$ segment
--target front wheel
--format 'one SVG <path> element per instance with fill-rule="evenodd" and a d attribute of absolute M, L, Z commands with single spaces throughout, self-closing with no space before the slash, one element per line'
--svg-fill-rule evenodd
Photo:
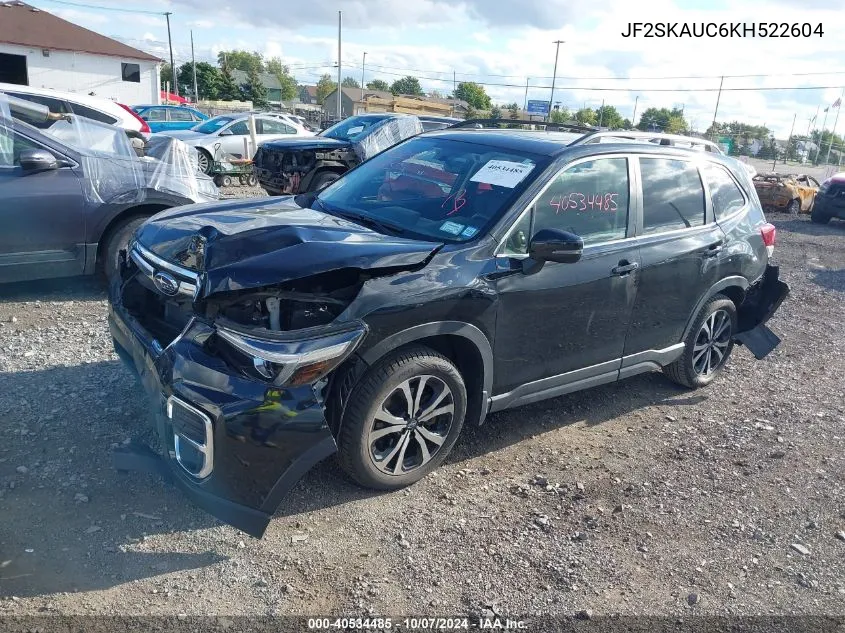
<path fill-rule="evenodd" d="M 118 276 L 118 255 L 121 250 L 127 248 L 129 241 L 139 226 L 147 220 L 147 216 L 131 218 L 120 224 L 113 229 L 105 240 L 101 253 L 101 271 L 107 282 L 110 282 Z"/>
<path fill-rule="evenodd" d="M 311 187 L 311 190 L 316 191 L 320 191 L 338 179 L 340 175 L 334 172 L 326 171 L 317 175 Z"/>
<path fill-rule="evenodd" d="M 211 175 L 213 161 L 210 154 L 206 151 L 202 149 L 198 149 L 198 155 L 197 159 L 198 163 L 198 167 L 201 172 L 207 175 Z"/>
<path fill-rule="evenodd" d="M 366 373 L 351 395 L 338 438 L 339 459 L 341 467 L 362 486 L 383 490 L 398 489 L 417 482 L 440 465 L 451 450 L 462 428 L 467 406 L 466 388 L 461 375 L 451 361 L 431 349 L 419 346 L 393 352 L 380 361 Z"/>
<path fill-rule="evenodd" d="M 800 202 L 797 198 L 790 201 L 787 207 L 786 212 L 791 215 L 798 215 L 800 212 Z"/>
<path fill-rule="evenodd" d="M 702 308 L 685 341 L 685 349 L 681 358 L 664 368 L 664 372 L 671 381 L 692 389 L 706 386 L 716 378 L 728 360 L 734 345 L 733 338 L 737 328 L 737 313 L 735 303 L 723 295 L 717 294 Z"/>
<path fill-rule="evenodd" d="M 825 214 L 816 209 L 815 204 L 811 213 L 811 220 L 813 223 L 824 224 L 828 224 L 831 218 L 831 216 Z"/>

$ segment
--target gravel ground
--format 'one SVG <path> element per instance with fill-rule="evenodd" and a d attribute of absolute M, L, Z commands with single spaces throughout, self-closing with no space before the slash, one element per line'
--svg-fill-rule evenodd
<path fill-rule="evenodd" d="M 135 435 L 147 416 L 141 390 L 113 354 L 105 320 L 105 296 L 95 282 L 77 280 L 5 286 L 0 296 L 0 615 L 53 614 L 304 614 L 573 614 L 579 612 L 684 616 L 692 614 L 845 614 L 845 405 L 842 398 L 845 367 L 845 223 L 816 226 L 801 218 L 770 214 L 779 231 L 776 257 L 793 292 L 771 323 L 784 342 L 771 357 L 757 363 L 745 349 L 737 348 L 724 376 L 703 391 L 685 392 L 655 373 L 495 415 L 480 429 L 466 428 L 452 456 L 438 472 L 406 491 L 380 494 L 350 484 L 330 458 L 297 484 L 260 542 L 220 524 L 154 477 L 119 474 L 110 467 L 109 449 Z"/>

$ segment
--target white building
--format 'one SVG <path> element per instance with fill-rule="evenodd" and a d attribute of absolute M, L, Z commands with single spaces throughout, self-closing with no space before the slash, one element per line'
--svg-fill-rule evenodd
<path fill-rule="evenodd" d="M 85 94 L 111 99 L 128 105 L 160 103 L 160 59 L 156 57 L 84 28 L 16 0 L 0 0 L 0 83 L 12 83 Z"/>

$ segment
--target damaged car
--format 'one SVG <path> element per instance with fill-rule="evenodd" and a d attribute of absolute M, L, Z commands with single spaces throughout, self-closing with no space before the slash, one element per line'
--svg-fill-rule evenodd
<path fill-rule="evenodd" d="M 774 265 L 775 227 L 766 221 L 747 171 L 723 157 L 647 143 L 571 144 L 581 136 L 500 130 L 450 129 L 413 137 L 371 158 L 319 192 L 259 200 L 234 200 L 161 212 L 140 226 L 121 258 L 120 275 L 110 286 L 109 323 L 117 355 L 135 372 L 151 400 L 157 441 L 151 446 L 136 442 L 115 452 L 116 468 L 165 473 L 191 500 L 223 521 L 260 538 L 287 492 L 317 462 L 335 453 L 344 471 L 362 486 L 388 491 L 415 483 L 443 463 L 465 425 L 480 425 L 491 413 L 661 369 L 669 379 L 688 388 L 704 387 L 717 378 L 738 344 L 762 360 L 780 341 L 766 324 L 790 291 Z"/>
<path fill-rule="evenodd" d="M 401 141 L 424 131 L 423 124 L 417 116 L 389 113 L 351 116 L 308 139 L 293 138 L 264 143 L 254 156 L 254 173 L 261 187 L 270 195 L 296 194 L 320 190 L 336 180 L 347 171 L 383 150 Z"/>
<path fill-rule="evenodd" d="M 837 218 L 845 220 L 845 172 L 840 172 L 832 175 L 822 183 L 817 193 L 811 215 L 811 221 L 820 224 L 826 224 L 833 218 Z"/>
<path fill-rule="evenodd" d="M 762 173 L 754 177 L 753 182 L 756 190 L 764 209 L 784 212 L 795 215 L 802 213 L 811 213 L 820 184 L 812 176 L 800 174 Z"/>
<path fill-rule="evenodd" d="M 218 200 L 218 190 L 211 180 L 197 171 L 195 151 L 175 139 L 141 140 L 141 156 L 121 128 L 69 114 L 51 112 L 46 106 L 0 94 L 0 215 L 3 229 L 0 238 L 0 283 L 101 273 L 108 279 L 115 273 L 118 252 L 125 248 L 130 236 L 142 222 L 159 211 L 182 205 Z M 41 121 L 40 129 L 23 121 Z"/>

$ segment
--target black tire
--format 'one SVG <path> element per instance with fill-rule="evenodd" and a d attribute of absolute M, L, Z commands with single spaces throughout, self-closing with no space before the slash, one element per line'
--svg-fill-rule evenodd
<path fill-rule="evenodd" d="M 349 476 L 362 486 L 382 490 L 398 489 L 415 483 L 439 466 L 450 452 L 461 431 L 466 413 L 467 399 L 465 384 L 457 368 L 445 357 L 426 347 L 415 346 L 394 351 L 375 364 L 360 380 L 349 399 L 338 437 L 338 456 L 340 465 Z M 449 412 L 440 414 L 423 423 L 398 417 L 394 399 L 399 398 L 399 410 L 409 401 L 403 395 L 402 385 L 407 383 L 414 397 L 407 409 L 416 409 L 415 416 L 427 409 L 424 402 L 436 412 L 453 407 L 448 427 L 444 427 Z M 379 431 L 402 428 L 409 423 L 414 428 L 393 431 L 373 441 L 370 435 Z M 378 412 L 387 413 L 397 424 L 375 419 Z M 422 386 L 422 395 L 418 396 L 413 390 L 413 385 Z M 378 450 L 388 454 L 379 462 L 377 454 Z M 449 394 L 439 399 L 445 390 L 439 386 L 448 387 Z M 430 441 L 431 436 L 441 441 L 438 445 Z M 399 446 L 404 440 L 406 448 Z"/>
<path fill-rule="evenodd" d="M 257 184 L 257 179 L 255 175 L 254 174 L 250 174 L 247 178 L 247 185 L 251 187 L 255 187 Z"/>
<path fill-rule="evenodd" d="M 789 203 L 786 209 L 786 213 L 793 215 L 797 215 L 800 213 L 801 205 L 799 199 L 792 199 Z"/>
<path fill-rule="evenodd" d="M 722 294 L 716 294 L 704 306 L 695 320 L 685 341 L 685 349 L 683 355 L 675 362 L 663 368 L 664 373 L 673 382 L 692 389 L 703 387 L 711 383 L 719 374 L 729 359 L 734 343 L 732 338 L 737 328 L 737 311 L 734 302 Z M 712 324 L 711 317 L 721 322 L 722 314 L 727 316 L 729 325 L 727 334 L 721 333 L 717 343 L 709 343 L 709 349 L 703 351 L 696 348 L 706 342 L 702 337 L 705 323 Z M 710 371 L 702 372 L 702 354 L 719 362 L 714 366 L 707 364 Z M 715 329 L 719 329 L 719 323 Z"/>
<path fill-rule="evenodd" d="M 324 171 L 316 176 L 311 186 L 311 191 L 319 191 L 326 187 L 330 184 L 339 179 L 340 175 L 334 172 L 328 171 Z"/>
<path fill-rule="evenodd" d="M 231 187 L 232 185 L 232 177 L 227 175 L 223 175 L 221 178 L 221 185 L 224 187 Z"/>
<path fill-rule="evenodd" d="M 149 216 L 136 216 L 126 220 L 112 229 L 104 240 L 101 254 L 100 269 L 102 275 L 108 283 L 117 276 L 117 272 L 118 254 L 120 250 L 126 248 L 130 239 L 139 226 L 148 219 Z"/>
<path fill-rule="evenodd" d="M 831 216 L 824 214 L 814 207 L 810 215 L 812 223 L 823 224 L 827 224 L 830 222 Z"/>
<path fill-rule="evenodd" d="M 198 148 L 198 167 L 201 172 L 205 174 L 210 176 L 212 172 L 213 164 L 213 159 L 210 153 L 202 148 Z"/>

